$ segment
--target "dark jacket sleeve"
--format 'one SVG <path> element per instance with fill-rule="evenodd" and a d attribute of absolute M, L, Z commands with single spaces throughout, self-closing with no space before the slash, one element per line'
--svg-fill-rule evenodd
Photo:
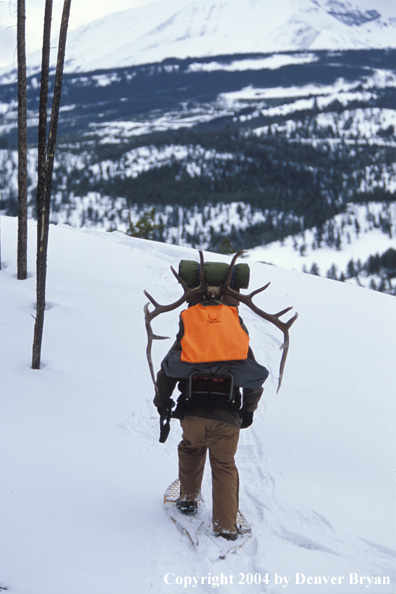
<path fill-rule="evenodd" d="M 161 368 L 157 375 L 155 387 L 155 396 L 153 401 L 154 405 L 158 408 L 172 408 L 174 403 L 171 398 L 173 392 L 177 383 L 177 380 L 173 378 L 167 376 L 164 371 L 162 365 Z"/>
<path fill-rule="evenodd" d="M 244 388 L 243 391 L 242 409 L 250 412 L 254 412 L 257 408 L 262 395 L 264 390 L 261 386 L 260 388 Z M 248 358 L 255 360 L 255 357 L 251 347 L 249 347 Z"/>
<path fill-rule="evenodd" d="M 260 400 L 263 393 L 263 388 L 248 388 L 243 390 L 243 394 L 242 409 L 250 412 L 254 412 L 257 408 Z"/>
<path fill-rule="evenodd" d="M 153 401 L 154 405 L 158 408 L 173 408 L 174 403 L 171 397 L 178 381 L 177 379 L 169 377 L 165 373 L 162 361 L 161 366 L 156 378 L 155 389 L 155 396 Z M 180 330 L 178 336 L 170 350 L 181 350 L 179 338 Z"/>

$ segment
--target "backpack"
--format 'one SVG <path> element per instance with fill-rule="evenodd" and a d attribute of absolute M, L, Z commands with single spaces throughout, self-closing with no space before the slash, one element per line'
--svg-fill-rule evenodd
<path fill-rule="evenodd" d="M 179 334 L 181 350 L 171 350 L 162 362 L 167 376 L 180 379 L 187 379 L 196 374 L 215 376 L 220 375 L 231 375 L 237 388 L 260 388 L 268 376 L 268 370 L 253 359 L 248 357 L 249 349 L 249 335 L 240 317 L 236 306 L 226 305 L 220 300 L 211 300 L 191 305 L 180 313 L 180 322 L 181 330 Z M 211 287 L 220 287 L 225 281 L 229 267 L 227 264 L 216 262 L 206 262 L 204 266 L 205 280 Z M 199 286 L 200 266 L 197 261 L 181 260 L 179 264 L 179 275 L 189 287 Z M 248 288 L 250 271 L 248 264 L 239 264 L 234 267 L 231 285 L 237 292 L 241 288 Z"/>
<path fill-rule="evenodd" d="M 192 363 L 198 363 L 215 361 L 242 360 L 247 359 L 249 346 L 249 337 L 247 331 L 242 327 L 238 313 L 237 308 L 219 303 L 213 305 L 211 301 L 209 305 L 199 303 L 188 308 L 181 313 L 181 320 L 183 328 L 181 343 L 182 350 L 181 361 Z"/>

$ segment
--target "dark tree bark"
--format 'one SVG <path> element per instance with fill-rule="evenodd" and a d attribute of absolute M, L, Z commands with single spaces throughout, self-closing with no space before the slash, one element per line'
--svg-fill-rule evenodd
<path fill-rule="evenodd" d="M 25 33 L 26 12 L 25 7 L 25 0 L 18 0 L 17 25 L 17 44 L 18 66 L 18 229 L 17 252 L 17 278 L 23 280 L 27 278 L 27 103 L 26 80 L 26 56 Z"/>
<path fill-rule="evenodd" d="M 47 260 L 50 210 L 50 202 L 52 187 L 52 181 L 57 129 L 61 96 L 65 51 L 70 10 L 71 0 L 64 0 L 63 11 L 60 32 L 51 117 L 48 138 L 47 142 L 47 114 L 50 44 L 51 21 L 52 15 L 52 0 L 46 0 L 44 26 L 39 117 L 38 152 L 37 218 L 36 301 L 36 315 L 32 354 L 32 369 L 40 369 L 45 306 Z"/>

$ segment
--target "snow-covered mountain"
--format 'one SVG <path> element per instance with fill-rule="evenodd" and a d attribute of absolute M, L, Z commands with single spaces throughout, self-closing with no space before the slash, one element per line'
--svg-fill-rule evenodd
<path fill-rule="evenodd" d="M 113 68 L 160 61 L 169 57 L 180 58 L 210 56 L 225 54 L 268 52 L 313 49 L 331 49 L 384 48 L 396 46 L 396 9 L 394 18 L 382 15 L 375 7 L 375 1 L 372 9 L 363 9 L 352 2 L 337 0 L 279 0 L 275 3 L 268 0 L 174 0 L 167 2 L 159 0 L 140 7 L 113 14 L 70 32 L 67 45 L 66 71 L 84 71 Z M 31 59 L 39 64 L 40 54 Z"/>
<path fill-rule="evenodd" d="M 396 300 L 390 296 L 251 261 L 251 290 L 271 281 L 271 287 L 254 299 L 261 308 L 272 313 L 292 304 L 300 316 L 290 332 L 290 350 L 281 391 L 275 395 L 282 333 L 241 306 L 257 359 L 268 367 L 271 373 L 252 427 L 242 431 L 236 459 L 240 474 L 240 505 L 252 525 L 253 537 L 247 546 L 224 560 L 219 560 L 217 546 L 205 526 L 197 550 L 190 546 L 162 511 L 162 493 L 177 474 L 177 445 L 180 439 L 180 425 L 174 420 L 167 444 L 159 444 L 158 414 L 152 403 L 153 388 L 145 356 L 146 340 L 143 316 L 144 287 L 163 304 L 178 299 L 182 291 L 169 269 L 183 258 L 198 259 L 196 250 L 130 238 L 123 234 L 51 225 L 48 265 L 47 302 L 41 371 L 30 370 L 35 294 L 35 224 L 29 223 L 29 275 L 26 281 L 16 280 L 16 219 L 3 216 L 0 282 L 0 560 L 0 585 L 13 594 L 135 594 L 191 592 L 206 594 L 216 589 L 223 594 L 363 594 L 394 594 L 396 585 L 394 451 L 394 329 Z M 155 332 L 173 337 L 178 328 L 178 311 L 155 319 Z M 172 341 L 158 341 L 152 350 L 156 369 Z M 207 467 L 202 491 L 211 511 L 210 474 Z M 229 257 L 206 253 L 205 260 L 230 261 Z M 183 579 L 197 578 L 197 585 L 183 588 Z"/>

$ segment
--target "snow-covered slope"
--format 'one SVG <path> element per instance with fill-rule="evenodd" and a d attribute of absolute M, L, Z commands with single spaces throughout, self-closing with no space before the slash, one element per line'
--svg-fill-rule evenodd
<path fill-rule="evenodd" d="M 251 261 L 251 288 L 273 281 L 270 287 L 255 299 L 264 310 L 274 311 L 292 304 L 300 315 L 291 332 L 291 347 L 282 389 L 275 395 L 281 337 L 277 329 L 258 320 L 251 312 L 241 308 L 257 358 L 269 367 L 271 374 L 252 428 L 242 431 L 237 458 L 241 481 L 240 504 L 253 526 L 253 538 L 247 547 L 225 561 L 218 561 L 214 542 L 204 533 L 199 550 L 193 550 L 166 517 L 161 507 L 162 493 L 177 473 L 176 450 L 181 431 L 175 421 L 165 446 L 158 443 L 158 416 L 152 404 L 153 390 L 145 358 L 145 333 L 142 309 L 145 302 L 144 287 L 163 303 L 175 300 L 181 292 L 169 268 L 183 258 L 197 258 L 196 251 L 107 233 L 73 229 L 65 226 L 50 227 L 48 283 L 42 370 L 31 371 L 30 360 L 35 294 L 34 263 L 34 225 L 29 226 L 29 279 L 18 282 L 15 269 L 16 219 L 3 217 L 0 283 L 0 467 L 1 485 L 0 526 L 0 584 L 15 594 L 115 594 L 191 591 L 182 585 L 196 577 L 198 594 L 210 592 L 223 575 L 222 593 L 353 594 L 395 592 L 394 379 L 394 329 L 396 318 L 396 300 L 390 296 Z M 177 326 L 177 312 L 156 319 L 155 328 L 159 334 L 174 336 Z M 155 344 L 154 356 L 156 368 L 171 342 L 165 341 Z M 204 492 L 210 509 L 210 476 L 205 474 Z M 229 259 L 208 253 L 206 259 Z"/>
<path fill-rule="evenodd" d="M 396 245 L 395 239 L 396 225 L 391 224 L 390 233 L 385 233 L 371 223 L 369 219 L 383 208 L 396 213 L 396 203 L 386 204 L 370 203 L 366 205 L 348 205 L 344 215 L 336 215 L 332 222 L 340 233 L 337 237 L 340 242 L 338 248 L 322 239 L 318 244 L 318 229 L 314 228 L 303 233 L 288 237 L 281 241 L 273 242 L 263 247 L 254 248 L 248 252 L 249 259 L 260 261 L 277 265 L 291 270 L 310 271 L 314 265 L 318 267 L 317 273 L 324 277 L 333 270 L 339 279 L 341 271 L 347 280 L 369 288 L 372 280 L 380 284 L 380 280 L 364 273 L 348 279 L 348 265 L 350 261 L 365 263 L 371 255 L 384 253 L 389 249 L 395 249 Z"/>
<path fill-rule="evenodd" d="M 373 3 L 373 9 L 363 9 L 352 2 L 336 0 L 279 0 L 275 2 L 260 0 L 173 0 L 169 3 L 156 0 L 143 6 L 110 15 L 70 32 L 67 44 L 66 71 L 86 71 L 104 68 L 113 68 L 160 61 L 168 57 L 180 58 L 254 52 L 270 52 L 312 49 L 327 49 L 378 48 L 395 47 L 396 31 L 396 17 L 382 16 Z M 30 61 L 39 64 L 40 54 L 36 54 Z"/>

